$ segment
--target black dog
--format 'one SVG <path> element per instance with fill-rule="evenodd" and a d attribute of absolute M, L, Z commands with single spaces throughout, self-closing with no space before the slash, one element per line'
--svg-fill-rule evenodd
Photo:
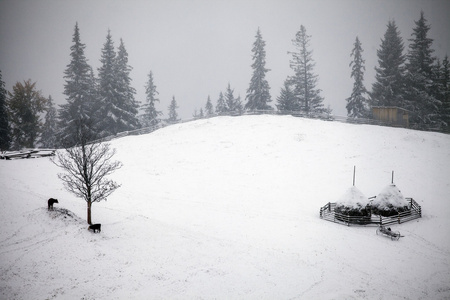
<path fill-rule="evenodd" d="M 101 232 L 101 224 L 93 224 L 89 226 L 88 229 L 89 230 L 93 230 L 94 233 L 98 232 L 96 231 Z"/>
<path fill-rule="evenodd" d="M 51 198 L 48 200 L 48 210 L 53 210 L 53 204 L 55 203 L 59 203 L 57 199 Z"/>

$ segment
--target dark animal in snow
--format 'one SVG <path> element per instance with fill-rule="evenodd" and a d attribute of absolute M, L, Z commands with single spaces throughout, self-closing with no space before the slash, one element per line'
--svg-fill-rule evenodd
<path fill-rule="evenodd" d="M 51 198 L 49 199 L 48 200 L 48 210 L 53 210 L 53 204 L 55 203 L 59 203 L 57 199 Z"/>
<path fill-rule="evenodd" d="M 89 230 L 93 230 L 94 233 L 99 232 L 101 232 L 101 224 L 93 224 L 89 226 L 88 229 Z"/>

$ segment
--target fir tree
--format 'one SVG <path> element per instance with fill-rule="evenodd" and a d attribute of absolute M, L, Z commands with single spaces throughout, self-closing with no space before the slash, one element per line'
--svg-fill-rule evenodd
<path fill-rule="evenodd" d="M 91 129 L 95 131 L 90 134 L 94 136 L 98 135 L 99 128 L 98 124 L 102 121 L 100 113 L 101 111 L 101 104 L 99 90 L 99 80 L 95 76 L 94 72 L 91 66 L 89 68 L 88 90 L 89 108 L 89 113 L 90 113 L 89 117 L 90 124 L 94 127 Z"/>
<path fill-rule="evenodd" d="M 156 89 L 156 85 L 154 83 L 153 74 L 150 70 L 147 83 L 145 87 L 146 89 L 146 102 L 143 106 L 144 110 L 143 121 L 145 126 L 153 126 L 157 125 L 160 121 L 158 118 L 158 116 L 162 115 L 162 112 L 156 110 L 155 103 L 160 101 L 157 97 L 158 93 Z"/>
<path fill-rule="evenodd" d="M 431 76 L 432 86 L 430 90 L 431 95 L 436 99 L 439 101 L 439 112 L 443 102 L 445 94 L 444 87 L 443 74 L 442 69 L 442 65 L 439 59 L 436 59 L 435 62 L 432 67 L 431 72 Z"/>
<path fill-rule="evenodd" d="M 443 96 L 441 108 L 440 113 L 440 118 L 443 123 L 443 130 L 446 132 L 450 132 L 450 69 L 448 56 L 446 55 L 442 63 L 441 72 L 442 87 L 443 91 Z"/>
<path fill-rule="evenodd" d="M 179 108 L 175 99 L 175 96 L 173 96 L 172 100 L 169 107 L 168 106 L 169 114 L 169 118 L 166 120 L 170 123 L 176 123 L 180 121 L 180 120 L 178 117 L 177 109 Z"/>
<path fill-rule="evenodd" d="M 297 111 L 299 108 L 294 94 L 290 85 L 289 80 L 286 80 L 278 98 L 277 99 L 277 109 L 280 111 L 284 111 L 288 112 L 293 111 Z"/>
<path fill-rule="evenodd" d="M 405 108 L 404 95 L 405 57 L 403 53 L 404 48 L 403 41 L 397 28 L 395 21 L 388 21 L 387 29 L 381 43 L 380 49 L 377 50 L 378 62 L 379 66 L 374 68 L 376 69 L 375 82 L 372 86 L 371 99 L 371 106 L 396 106 Z"/>
<path fill-rule="evenodd" d="M 128 63 L 128 54 L 122 39 L 120 39 L 120 44 L 118 48 L 117 56 L 115 62 L 115 76 L 117 81 L 118 93 L 118 105 L 121 111 L 120 117 L 122 128 L 118 130 L 130 130 L 137 129 L 140 125 L 138 121 L 137 116 L 139 105 L 134 96 L 136 93 L 135 89 L 131 86 L 131 82 L 130 73 L 132 68 Z"/>
<path fill-rule="evenodd" d="M 120 60 L 116 55 L 114 48 L 114 43 L 111 36 L 111 32 L 108 30 L 105 44 L 103 44 L 102 55 L 100 61 L 102 65 L 98 70 L 99 82 L 99 93 L 101 104 L 101 115 L 102 119 L 100 127 L 102 137 L 111 135 L 115 135 L 120 132 L 133 129 L 137 127 L 137 120 L 136 116 L 137 110 L 131 105 L 126 105 L 134 101 L 125 97 L 131 96 L 123 85 L 123 80 L 118 80 L 121 75 L 119 69 L 120 69 L 118 61 Z"/>
<path fill-rule="evenodd" d="M 7 101 L 8 109 L 9 107 L 10 124 L 12 132 L 12 148 L 17 150 L 23 148 L 34 148 L 41 132 L 42 125 L 40 115 L 44 110 L 47 99 L 43 97 L 40 91 L 36 90 L 36 82 L 32 83 L 30 79 L 24 82 L 24 84 L 17 82 L 13 89 L 13 93 L 8 92 L 9 98 Z"/>
<path fill-rule="evenodd" d="M 73 36 L 73 44 L 70 48 L 70 52 L 71 60 L 64 73 L 64 77 L 66 82 L 64 86 L 64 92 L 67 102 L 60 107 L 58 118 L 58 142 L 64 146 L 70 146 L 75 144 L 77 131 L 80 124 L 91 123 L 95 123 L 94 118 L 98 106 L 97 102 L 95 80 L 92 69 L 89 65 L 84 53 L 85 45 L 81 42 L 78 24 L 76 24 Z M 90 125 L 91 130 L 96 130 Z M 90 136 L 95 136 L 93 131 Z"/>
<path fill-rule="evenodd" d="M 265 42 L 262 38 L 261 33 L 259 27 L 256 36 L 256 41 L 254 42 L 252 50 L 253 54 L 253 63 L 252 65 L 253 73 L 247 93 L 246 100 L 247 98 L 247 103 L 245 105 L 245 110 L 269 110 L 274 109 L 267 103 L 271 102 L 270 89 L 269 85 L 265 77 L 266 73 L 270 70 L 265 68 L 266 60 L 265 62 L 266 54 L 264 47 L 265 47 Z"/>
<path fill-rule="evenodd" d="M 216 112 L 217 114 L 221 114 L 227 112 L 227 107 L 225 101 L 224 96 L 222 92 L 220 92 L 218 100 L 217 99 Z"/>
<path fill-rule="evenodd" d="M 204 113 L 202 108 L 201 107 L 198 113 L 196 108 L 194 111 L 193 116 L 194 119 L 199 119 L 204 117 Z"/>
<path fill-rule="evenodd" d="M 7 92 L 5 88 L 5 84 L 2 79 L 2 74 L 0 69 L 0 151 L 4 151 L 9 149 L 11 144 L 10 131 L 9 121 L 7 107 Z"/>
<path fill-rule="evenodd" d="M 205 113 L 207 117 L 209 117 L 213 115 L 214 114 L 214 110 L 213 105 L 211 101 L 209 94 L 207 100 L 205 107 Z"/>
<path fill-rule="evenodd" d="M 240 114 L 242 112 L 243 108 L 242 103 L 240 97 L 235 98 L 234 95 L 234 89 L 231 89 L 230 84 L 228 84 L 225 95 L 224 96 L 226 110 L 224 111 L 235 114 L 236 113 Z"/>
<path fill-rule="evenodd" d="M 428 76 L 431 74 L 433 64 L 436 59 L 431 55 L 434 51 L 431 47 L 434 40 L 428 37 L 428 31 L 430 30 L 431 26 L 427 24 L 427 21 L 424 16 L 424 12 L 422 10 L 420 18 L 418 21 L 415 21 L 416 26 L 413 30 L 412 34 L 413 38 L 409 39 L 410 42 L 408 56 L 407 54 L 408 61 L 407 68 L 408 72 L 422 72 Z"/>
<path fill-rule="evenodd" d="M 320 95 L 321 90 L 316 88 L 318 77 L 313 71 L 315 64 L 312 58 L 312 51 L 308 49 L 310 42 L 310 36 L 306 34 L 306 29 L 302 24 L 298 32 L 297 32 L 296 37 L 292 42 L 296 48 L 296 52 L 291 52 L 292 56 L 290 63 L 291 68 L 295 71 L 295 75 L 291 78 L 291 82 L 294 86 L 294 93 L 300 110 L 308 114 L 311 113 L 319 113 L 324 112 L 323 103 L 323 99 Z"/>
<path fill-rule="evenodd" d="M 48 97 L 45 109 L 46 111 L 45 120 L 42 131 L 41 139 L 41 143 L 43 147 L 49 148 L 53 148 L 57 146 L 56 136 L 57 128 L 57 112 L 55 107 L 51 96 Z"/>
<path fill-rule="evenodd" d="M 409 47 L 407 69 L 407 82 L 408 88 L 407 92 L 408 102 L 408 108 L 412 113 L 412 121 L 416 127 L 421 129 L 432 128 L 440 128 L 442 125 L 440 118 L 439 110 L 441 103 L 433 94 L 434 83 L 432 71 L 435 58 L 431 56 L 434 51 L 431 47 L 433 40 L 427 36 L 430 28 L 422 10 L 420 19 L 415 22 L 416 26 L 413 30 L 412 36 Z"/>
<path fill-rule="evenodd" d="M 352 51 L 351 56 L 353 59 L 350 64 L 352 68 L 351 76 L 354 80 L 353 89 L 351 96 L 347 100 L 347 104 L 346 106 L 349 117 L 356 118 L 367 117 L 367 100 L 365 96 L 367 93 L 365 86 L 364 88 L 363 80 L 364 82 L 365 61 L 362 57 L 362 53 L 363 51 L 361 43 L 358 37 L 356 37 L 353 50 Z"/>

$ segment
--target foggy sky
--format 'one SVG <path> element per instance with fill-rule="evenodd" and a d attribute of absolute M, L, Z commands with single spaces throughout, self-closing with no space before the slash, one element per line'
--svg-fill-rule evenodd
<path fill-rule="evenodd" d="M 179 105 L 178 113 L 182 119 L 191 118 L 194 109 L 204 108 L 209 94 L 215 107 L 219 93 L 225 90 L 229 82 L 244 103 L 252 72 L 252 48 L 258 26 L 266 43 L 266 67 L 270 69 L 266 76 L 270 86 L 273 107 L 285 79 L 294 73 L 289 66 L 291 56 L 287 53 L 294 50 L 292 42 L 301 25 L 305 26 L 311 41 L 312 57 L 316 63 L 314 71 L 319 77 L 317 87 L 321 89 L 325 106 L 330 105 L 335 115 L 346 115 L 345 100 L 351 93 L 354 80 L 350 78 L 350 55 L 356 36 L 360 39 L 364 51 L 362 57 L 366 60 L 365 85 L 369 91 L 375 76 L 374 68 L 377 64 L 376 51 L 379 47 L 389 20 L 395 20 L 405 44 L 406 55 L 409 38 L 422 9 L 431 27 L 429 35 L 434 41 L 435 56 L 443 59 L 446 54 L 450 54 L 450 0 L 444 0 L 308 0 L 304 1 L 276 0 L 191 0 L 179 1 L 157 0 L 152 1 L 76 0 L 65 1 L 55 0 L 0 0 L 0 68 L 8 91 L 16 82 L 31 79 L 45 96 L 51 95 L 57 104 L 65 103 L 63 73 L 70 61 L 70 53 L 75 23 L 78 22 L 82 42 L 86 45 L 85 53 L 96 74 L 100 63 L 101 52 L 109 28 L 116 48 L 122 38 L 129 55 L 129 64 L 134 68 L 131 72 L 132 85 L 137 91 L 136 100 L 145 102 L 145 87 L 148 73 L 152 70 L 160 101 L 156 107 L 168 117 L 168 107 L 174 95 Z"/>

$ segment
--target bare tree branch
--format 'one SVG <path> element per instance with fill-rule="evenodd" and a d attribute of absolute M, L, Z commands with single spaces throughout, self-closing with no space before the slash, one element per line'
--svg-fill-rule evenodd
<path fill-rule="evenodd" d="M 66 189 L 78 197 L 82 198 L 88 203 L 88 223 L 91 224 L 91 206 L 93 202 L 98 202 L 107 199 L 120 185 L 106 177 L 122 166 L 121 162 L 111 160 L 116 153 L 115 149 L 111 149 L 109 143 L 104 143 L 97 141 L 87 144 L 87 139 L 83 134 L 83 130 L 81 127 L 78 134 L 80 144 L 64 150 L 58 150 L 55 157 L 51 159 L 53 163 L 63 169 L 66 172 L 58 174 L 59 179 L 62 180 Z"/>

